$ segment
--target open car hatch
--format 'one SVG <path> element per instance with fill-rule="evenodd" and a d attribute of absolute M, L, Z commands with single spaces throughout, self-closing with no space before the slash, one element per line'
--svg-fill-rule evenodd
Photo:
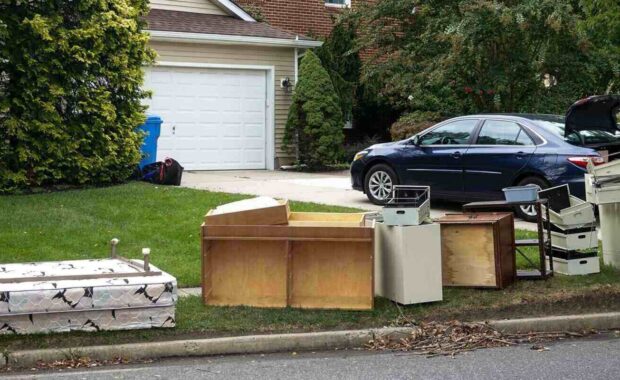
<path fill-rule="evenodd" d="M 587 97 L 576 102 L 567 110 L 565 121 L 565 137 L 573 133 L 586 130 L 590 131 L 595 130 L 605 131 L 614 134 L 620 130 L 620 127 L 617 122 L 616 116 L 620 109 L 620 95 L 599 95 Z"/>

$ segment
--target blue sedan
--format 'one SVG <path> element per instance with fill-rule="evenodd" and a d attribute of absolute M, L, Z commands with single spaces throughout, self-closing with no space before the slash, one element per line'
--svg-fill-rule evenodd
<path fill-rule="evenodd" d="M 601 101 L 596 102 L 586 99 L 573 105 L 566 116 L 526 114 L 486 114 L 458 117 L 440 123 L 406 140 L 374 145 L 358 153 L 351 166 L 352 187 L 365 193 L 370 201 L 376 204 L 385 204 L 389 199 L 393 185 L 399 184 L 431 186 L 431 198 L 458 201 L 494 200 L 503 199 L 503 188 L 511 186 L 535 185 L 541 188 L 568 184 L 573 195 L 583 198 L 585 194 L 584 175 L 589 159 L 597 165 L 606 161 L 606 156 L 620 152 L 620 138 L 614 134 L 618 127 L 614 117 L 620 103 L 620 98 L 614 97 L 604 113 L 609 120 L 587 123 L 582 120 L 592 121 L 593 104 L 597 106 L 596 113 L 601 114 Z M 520 217 L 530 221 L 535 214 L 533 209 L 525 207 L 515 210 Z"/>

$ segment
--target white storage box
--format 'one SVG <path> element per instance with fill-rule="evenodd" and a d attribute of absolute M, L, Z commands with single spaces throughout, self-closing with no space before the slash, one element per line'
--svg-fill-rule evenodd
<path fill-rule="evenodd" d="M 174 277 L 152 266 L 146 271 L 142 260 L 110 259 L 14 264 L 0 264 L 0 328 L 0 333 L 15 333 L 20 334 L 78 330 L 110 330 L 161 327 L 173 327 L 175 323 L 174 311 L 177 298 L 177 283 Z"/>
<path fill-rule="evenodd" d="M 375 294 L 392 300 L 401 304 L 412 304 L 441 301 L 443 296 L 442 286 L 441 237 L 440 224 L 429 224 L 417 226 L 388 226 L 382 223 L 377 223 L 375 227 Z"/>
<path fill-rule="evenodd" d="M 596 178 L 608 176 L 620 176 L 620 160 L 615 160 L 604 164 L 598 165 L 594 165 L 590 162 L 587 167 L 589 173 L 594 175 Z"/>
<path fill-rule="evenodd" d="M 561 228 L 566 229 L 572 226 L 588 224 L 596 221 L 593 205 L 578 198 L 573 196 L 569 196 L 570 203 L 570 207 L 563 209 L 559 212 L 549 209 L 550 221 Z M 546 208 L 543 204 L 543 216 L 546 216 Z"/>
<path fill-rule="evenodd" d="M 583 275 L 600 273 L 600 264 L 599 257 L 591 257 L 565 260 L 561 258 L 553 257 L 554 271 L 555 272 L 566 275 Z M 549 271 L 549 263 L 547 260 L 547 268 Z"/>
<path fill-rule="evenodd" d="M 598 238 L 596 229 L 573 233 L 566 233 L 554 231 L 551 231 L 551 238 L 552 246 L 565 250 L 584 250 L 598 247 Z"/>
<path fill-rule="evenodd" d="M 390 201 L 383 209 L 382 215 L 384 223 L 389 226 L 415 226 L 420 225 L 427 221 L 430 221 L 430 187 L 426 186 L 406 186 L 396 185 L 393 189 Z"/>
<path fill-rule="evenodd" d="M 596 180 L 605 181 L 605 178 L 596 178 L 590 174 L 585 174 L 586 200 L 597 205 L 615 203 L 620 203 L 620 179 L 616 182 L 604 182 L 599 188 L 595 183 Z M 620 160 L 616 161 L 620 162 Z"/>
<path fill-rule="evenodd" d="M 521 202 L 534 201 L 538 199 L 538 193 L 539 187 L 535 185 L 527 185 L 525 186 L 517 186 L 504 188 L 503 191 L 507 202 Z"/>

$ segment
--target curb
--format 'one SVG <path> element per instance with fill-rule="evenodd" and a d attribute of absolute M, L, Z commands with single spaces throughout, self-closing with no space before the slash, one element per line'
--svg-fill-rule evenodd
<path fill-rule="evenodd" d="M 510 333 L 544 332 L 565 331 L 580 331 L 593 329 L 596 330 L 608 330 L 620 328 L 620 312 L 611 312 L 607 313 L 560 316 L 552 316 L 548 317 L 493 321 L 489 322 L 492 327 L 501 332 Z"/>
<path fill-rule="evenodd" d="M 287 351 L 297 351 L 328 350 L 350 348 L 358 348 L 378 337 L 389 337 L 393 335 L 409 335 L 416 327 L 403 327 L 399 328 L 385 328 L 361 330 L 290 334 L 261 335 L 206 339 L 170 341 L 61 349 L 30 350 L 6 353 L 4 357 L 0 357 L 0 367 L 8 366 L 16 368 L 24 368 L 35 367 L 39 361 L 48 362 L 78 357 L 88 357 L 93 360 L 103 361 L 121 357 L 128 360 L 156 359 L 160 358 L 268 353 Z M 620 328 L 620 312 L 591 314 L 492 321 L 488 322 L 493 328 L 506 333 L 565 331 L 581 331 L 589 329 L 606 330 Z"/>

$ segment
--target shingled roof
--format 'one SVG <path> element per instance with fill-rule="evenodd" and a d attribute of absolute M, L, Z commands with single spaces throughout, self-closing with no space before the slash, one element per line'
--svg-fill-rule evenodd
<path fill-rule="evenodd" d="M 227 16 L 176 11 L 157 9 L 151 9 L 146 19 L 148 23 L 148 30 L 207 34 L 224 35 L 244 36 L 294 40 L 298 36 L 273 27 L 265 23 L 255 22 L 250 22 Z M 304 36 L 299 36 L 299 39 L 309 40 Z"/>

